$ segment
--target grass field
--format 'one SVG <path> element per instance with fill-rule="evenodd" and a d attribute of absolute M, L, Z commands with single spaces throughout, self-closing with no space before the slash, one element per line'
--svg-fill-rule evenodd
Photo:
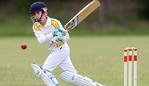
<path fill-rule="evenodd" d="M 132 46 L 137 47 L 139 52 L 138 73 L 138 86 L 149 86 L 149 66 L 148 68 L 149 62 L 149 57 L 148 59 L 149 53 L 149 36 L 105 36 L 97 37 L 93 36 L 95 37 L 72 37 L 69 42 L 71 49 L 71 58 L 76 68 L 80 74 L 85 75 L 94 79 L 99 82 L 103 83 L 108 86 L 123 86 L 123 49 L 126 47 Z M 39 64 L 42 64 L 48 55 L 49 53 L 46 46 L 43 46 L 37 43 L 36 39 L 32 37 L 19 37 L 11 38 L 7 37 L 5 38 L 0 38 L 0 70 L 0 86 L 44 86 L 44 85 L 41 80 L 37 79 L 36 78 L 31 68 L 30 64 L 34 61 Z M 25 42 L 29 44 L 29 48 L 26 50 L 21 50 L 19 46 L 21 42 Z M 60 69 L 59 68 L 54 71 L 58 78 L 59 72 L 60 74 Z M 64 86 L 71 86 L 64 83 L 64 82 L 60 80 L 60 83 Z"/>

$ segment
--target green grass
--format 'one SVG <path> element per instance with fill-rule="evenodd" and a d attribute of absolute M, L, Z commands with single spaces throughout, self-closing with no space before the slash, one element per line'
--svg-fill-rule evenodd
<path fill-rule="evenodd" d="M 106 84 L 108 86 L 123 86 L 123 49 L 126 47 L 133 46 L 138 48 L 139 52 L 138 73 L 138 86 L 148 86 L 149 84 L 148 82 L 149 78 L 149 66 L 148 68 L 149 62 L 149 57 L 148 59 L 149 53 L 148 54 L 149 48 L 149 36 L 99 36 L 101 37 L 95 36 L 91 36 L 93 37 L 71 37 L 69 44 L 71 48 L 71 58 L 76 68 L 80 74 L 90 77 L 94 79 L 99 82 Z M 18 37 L 12 38 L 6 37 L 4 38 L 0 38 L 0 53 L 1 51 L 0 58 L 0 86 L 44 86 L 44 85 L 41 80 L 37 79 L 34 74 L 30 65 L 34 60 L 37 63 L 42 64 L 46 58 L 48 56 L 49 52 L 46 47 L 41 45 L 37 43 L 36 39 L 31 37 Z M 20 43 L 25 42 L 27 42 L 29 46 L 27 50 L 20 50 Z M 60 69 L 56 69 L 55 72 L 57 78 L 60 73 Z M 71 86 L 64 83 L 64 82 L 60 80 L 60 83 L 64 86 Z"/>

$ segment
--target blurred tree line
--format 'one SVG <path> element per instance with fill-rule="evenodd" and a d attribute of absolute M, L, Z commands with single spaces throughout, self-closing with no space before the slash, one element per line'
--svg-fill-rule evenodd
<path fill-rule="evenodd" d="M 136 28 L 138 23 L 138 22 L 135 21 L 149 20 L 149 0 L 100 0 L 101 4 L 100 8 L 98 9 L 84 21 L 81 24 L 82 27 L 79 28 L 88 28 L 87 30 L 97 31 L 98 30 L 102 30 L 102 29 L 107 31 L 108 30 L 107 26 L 112 23 L 113 24 L 121 25 L 124 26 L 129 29 L 130 28 Z M 20 25 L 20 27 L 24 25 L 24 29 L 25 28 L 31 27 L 30 26 L 29 20 L 31 22 L 29 18 L 30 17 L 29 10 L 30 4 L 38 0 L 0 0 L 0 11 L 1 9 L 0 18 L 0 23 L 5 25 L 1 25 L 0 30 L 0 32 L 6 31 L 1 29 L 2 27 L 10 30 L 7 24 L 3 24 L 5 23 L 9 23 L 10 26 L 10 22 L 18 28 Z M 53 17 L 58 19 L 64 24 L 71 18 L 81 9 L 92 0 L 39 0 L 46 3 L 49 9 L 49 13 L 50 17 Z M 26 29 L 27 31 L 23 31 L 27 33 L 29 32 L 29 31 L 30 30 Z M 100 27 L 100 29 L 96 28 L 99 27 Z M 104 28 L 105 26 L 106 28 L 106 29 Z"/>
<path fill-rule="evenodd" d="M 148 17 L 149 13 L 149 0 L 137 0 L 137 1 L 141 7 L 140 11 L 139 9 L 139 15 L 140 13 L 142 17 L 149 19 L 149 15 Z"/>
<path fill-rule="evenodd" d="M 14 13 L 22 13 L 26 14 L 31 3 L 36 2 L 34 1 L 39 1 L 37 0 L 1 0 L 0 3 L 0 7 L 2 11 L 10 11 L 11 14 L 11 12 Z M 142 17 L 147 17 L 145 18 L 149 19 L 149 7 L 148 3 L 149 5 L 149 0 L 120 0 L 122 1 L 117 0 L 100 0 L 104 5 L 108 3 L 108 2 L 112 3 L 115 2 L 113 3 L 118 3 L 122 4 L 120 3 L 123 2 L 125 3 L 122 3 L 127 6 L 127 4 L 125 2 L 130 3 L 132 4 L 130 5 L 134 5 L 134 3 L 138 5 L 136 6 L 140 9 L 138 9 L 138 13 L 141 14 Z M 58 5 L 55 6 L 57 6 L 64 3 L 73 3 L 75 2 L 79 4 L 84 2 L 86 2 L 84 1 L 88 2 L 92 1 L 90 0 L 85 1 L 87 0 L 82 1 L 84 0 L 39 0 L 47 3 L 50 5 L 53 3 L 57 3 Z"/>
<path fill-rule="evenodd" d="M 125 11 L 125 10 L 131 10 L 132 11 L 136 10 L 136 9 L 133 9 L 133 8 L 137 8 L 137 12 L 140 15 L 140 17 L 144 17 L 144 18 L 149 19 L 149 16 L 148 16 L 149 15 L 149 5 L 148 5 L 149 4 L 149 0 L 121 0 L 119 1 L 119 0 L 100 0 L 102 2 L 102 5 L 105 5 L 101 7 L 105 7 L 103 8 L 104 9 L 103 11 L 106 9 L 107 11 L 111 11 L 112 7 L 115 9 L 117 9 L 119 7 L 119 9 L 125 7 L 124 9 L 121 9 L 122 11 Z M 1 15 L 4 16 L 10 13 L 12 16 L 13 14 L 16 15 L 16 14 L 21 14 L 22 15 L 23 14 L 23 15 L 28 15 L 28 10 L 29 10 L 29 7 L 31 3 L 35 2 L 35 1 L 37 1 L 37 0 L 0 0 L 0 10 L 1 10 Z M 83 0 L 40 0 L 47 3 L 46 4 L 48 4 L 50 10 L 52 10 L 50 9 L 52 7 L 53 10 L 53 7 L 58 7 L 59 9 L 64 10 L 68 8 L 65 8 L 63 9 L 61 7 L 63 7 L 63 5 L 67 5 L 63 3 L 69 3 L 71 5 L 74 6 L 75 8 L 73 8 L 71 7 L 71 9 L 75 9 L 77 7 L 77 4 L 78 6 L 81 6 L 82 4 L 83 3 L 83 5 L 87 4 L 88 2 L 90 2 L 91 0 L 87 0 L 87 1 L 85 0 L 83 1 Z M 75 7 L 75 4 L 72 3 L 76 3 L 76 7 Z M 125 7 L 125 6 L 128 6 L 128 8 Z M 51 6 L 51 5 L 54 5 L 54 6 Z M 111 7 L 111 8 L 108 8 L 108 7 Z M 130 6 L 127 5 L 129 4 Z M 86 1 L 86 3 L 84 3 Z M 113 6 L 111 6 L 112 4 Z M 121 5 L 120 7 L 119 5 Z M 79 7 L 77 9 L 79 9 Z M 107 7 L 108 9 L 106 9 Z M 112 10 L 113 12 L 114 10 Z M 81 4 L 81 5 L 78 4 Z M 135 5 L 135 6 L 132 5 Z M 65 6 L 68 7 L 68 6 Z M 133 9 L 133 10 L 130 9 Z M 3 18 L 3 17 L 0 17 Z M 55 3 L 53 4 L 53 3 Z M 132 7 L 134 7 L 132 8 Z M 114 5 L 115 5 L 115 6 Z M 82 6 L 83 7 L 83 6 Z M 72 11 L 72 10 L 71 10 Z M 126 13 L 125 13 L 126 14 Z M 110 14 L 109 14 L 110 15 Z"/>

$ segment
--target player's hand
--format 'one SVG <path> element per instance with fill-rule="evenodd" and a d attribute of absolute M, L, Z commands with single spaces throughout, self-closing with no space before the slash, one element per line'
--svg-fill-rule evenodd
<path fill-rule="evenodd" d="M 53 37 L 58 36 L 60 36 L 61 37 L 66 35 L 66 32 L 58 28 L 56 29 L 55 29 L 53 33 Z"/>
<path fill-rule="evenodd" d="M 64 44 L 63 39 L 61 36 L 56 36 L 54 37 L 53 37 L 51 41 L 52 41 L 52 44 L 53 42 L 56 46 L 60 46 Z"/>

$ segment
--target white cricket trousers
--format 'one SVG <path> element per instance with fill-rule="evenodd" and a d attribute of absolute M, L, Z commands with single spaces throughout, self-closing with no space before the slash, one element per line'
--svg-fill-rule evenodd
<path fill-rule="evenodd" d="M 70 49 L 67 43 L 66 42 L 63 46 L 57 47 L 53 49 L 52 50 L 51 54 L 49 55 L 43 65 L 43 69 L 44 69 L 48 70 L 52 72 L 55 68 L 59 66 L 63 71 L 68 71 L 72 72 L 77 73 L 77 72 L 72 63 L 70 59 Z"/>

